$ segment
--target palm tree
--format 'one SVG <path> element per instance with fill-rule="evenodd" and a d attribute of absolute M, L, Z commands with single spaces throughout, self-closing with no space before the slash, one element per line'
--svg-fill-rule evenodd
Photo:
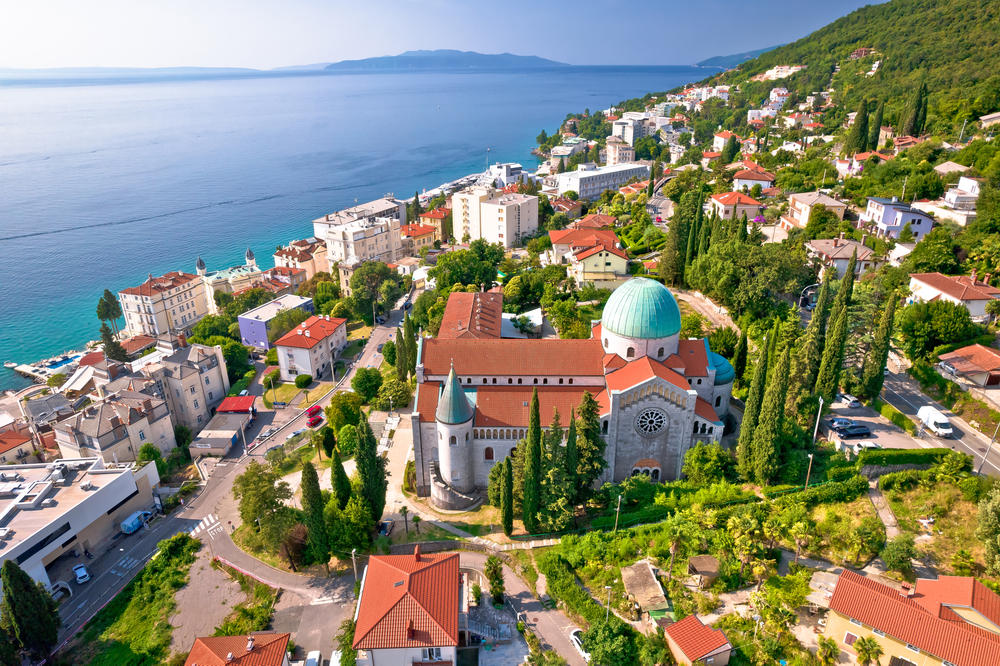
<path fill-rule="evenodd" d="M 695 532 L 695 526 L 686 516 L 679 514 L 672 514 L 663 524 L 663 531 L 669 544 L 670 558 L 668 572 L 668 582 L 672 581 L 675 557 L 677 552 L 693 539 Z"/>
<path fill-rule="evenodd" d="M 765 579 L 769 577 L 774 570 L 774 564 L 773 560 L 754 559 L 751 563 L 751 568 L 752 574 L 756 582 L 756 590 L 759 591 Z"/>
<path fill-rule="evenodd" d="M 415 528 L 417 534 L 419 534 L 419 523 L 421 522 L 421 518 L 420 515 L 414 515 L 413 519 Z"/>
<path fill-rule="evenodd" d="M 408 516 L 409 510 L 407 505 L 401 506 L 399 511 L 404 520 L 404 525 L 407 537 L 408 535 Z"/>
<path fill-rule="evenodd" d="M 877 640 L 872 637 L 860 637 L 854 642 L 853 647 L 856 652 L 859 663 L 863 666 L 870 666 L 873 662 L 877 662 L 883 653 L 883 649 Z"/>
<path fill-rule="evenodd" d="M 840 648 L 835 640 L 821 635 L 818 639 L 818 645 L 817 658 L 822 666 L 833 666 L 839 662 Z"/>
<path fill-rule="evenodd" d="M 801 549 L 807 546 L 812 537 L 812 531 L 809 524 L 804 521 L 798 521 L 792 525 L 789 531 L 789 535 L 793 540 L 795 544 L 795 556 L 794 560 L 797 565 L 799 560 Z"/>

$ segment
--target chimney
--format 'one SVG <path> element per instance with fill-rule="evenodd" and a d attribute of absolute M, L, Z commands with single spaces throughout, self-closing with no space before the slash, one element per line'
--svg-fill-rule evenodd
<path fill-rule="evenodd" d="M 410 619 L 407 624 L 406 630 L 406 634 L 408 639 L 413 639 L 415 633 L 414 624 L 412 619 Z"/>
<path fill-rule="evenodd" d="M 982 282 L 988 285 L 989 285 L 992 277 L 992 273 L 986 273 L 983 278 Z"/>
<path fill-rule="evenodd" d="M 419 562 L 420 560 L 420 546 L 421 545 L 417 544 L 414 547 L 414 553 L 413 551 L 414 559 L 415 561 Z"/>
<path fill-rule="evenodd" d="M 311 337 L 310 330 L 305 330 L 304 334 L 305 336 L 305 337 L 309 338 Z"/>
<path fill-rule="evenodd" d="M 839 246 L 840 237 L 835 237 L 833 240 L 833 247 L 835 248 Z"/>
<path fill-rule="evenodd" d="M 247 639 L 246 650 L 248 652 L 252 652 L 252 651 L 254 647 L 254 638 L 251 634 Z"/>
<path fill-rule="evenodd" d="M 179 332 L 177 338 L 178 348 L 183 348 L 187 347 L 187 341 L 186 336 L 184 332 Z"/>
<path fill-rule="evenodd" d="M 150 398 L 145 398 L 142 402 L 142 407 L 145 412 L 149 412 L 152 411 L 152 402 Z"/>
<path fill-rule="evenodd" d="M 971 280 L 973 284 L 977 281 L 977 271 L 974 267 L 971 273 Z"/>
<path fill-rule="evenodd" d="M 864 245 L 865 245 L 865 241 L 867 240 L 867 233 L 863 233 L 861 240 L 861 244 Z"/>

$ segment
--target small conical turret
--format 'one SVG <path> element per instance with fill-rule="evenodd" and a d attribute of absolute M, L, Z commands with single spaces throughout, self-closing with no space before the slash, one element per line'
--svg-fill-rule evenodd
<path fill-rule="evenodd" d="M 473 417 L 474 413 L 473 408 L 465 394 L 452 364 L 449 375 L 444 385 L 436 410 L 436 420 L 446 424 L 458 424 L 465 423 Z"/>
<path fill-rule="evenodd" d="M 196 262 L 196 270 L 199 275 L 204 275 L 207 271 L 206 265 L 203 259 L 199 256 Z"/>

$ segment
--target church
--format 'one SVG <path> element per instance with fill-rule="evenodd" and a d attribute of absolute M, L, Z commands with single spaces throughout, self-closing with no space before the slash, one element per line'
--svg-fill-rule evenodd
<path fill-rule="evenodd" d="M 686 451 L 698 442 L 718 442 L 722 436 L 735 374 L 728 360 L 710 350 L 707 339 L 680 339 L 681 315 L 675 298 L 665 286 L 649 278 L 632 278 L 617 288 L 608 299 L 601 320 L 593 322 L 590 339 L 500 339 L 496 323 L 502 315 L 502 298 L 497 294 L 451 294 L 437 338 L 420 338 L 417 362 L 417 393 L 411 419 L 418 495 L 431 497 L 432 504 L 444 509 L 461 510 L 475 506 L 485 491 L 491 467 L 504 459 L 527 433 L 532 390 L 538 391 L 542 427 L 547 428 L 556 409 L 564 426 L 586 391 L 592 394 L 599 406 L 608 465 L 602 481 L 619 481 L 631 475 L 645 473 L 654 481 L 678 479 Z"/>

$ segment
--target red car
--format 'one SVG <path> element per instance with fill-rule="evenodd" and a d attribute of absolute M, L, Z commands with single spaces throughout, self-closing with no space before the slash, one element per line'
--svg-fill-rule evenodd
<path fill-rule="evenodd" d="M 313 405 L 306 410 L 306 414 L 311 417 L 315 416 L 320 413 L 322 408 L 318 405 Z"/>
<path fill-rule="evenodd" d="M 307 422 L 307 427 L 315 427 L 323 421 L 323 416 L 317 415 L 309 418 Z"/>

